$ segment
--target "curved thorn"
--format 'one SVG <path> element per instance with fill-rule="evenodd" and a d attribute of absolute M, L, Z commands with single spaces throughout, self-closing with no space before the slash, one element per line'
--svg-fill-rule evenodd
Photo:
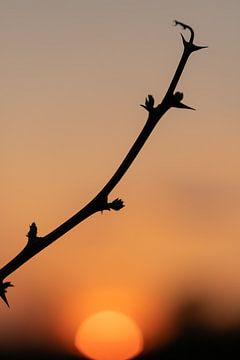
<path fill-rule="evenodd" d="M 175 26 L 180 25 L 184 30 L 187 29 L 190 31 L 190 38 L 189 43 L 193 43 L 194 37 L 194 32 L 191 26 L 188 25 L 183 23 L 176 20 L 174 20 Z"/>
<path fill-rule="evenodd" d="M 9 287 L 13 287 L 13 285 L 9 282 L 4 282 L 6 283 L 1 283 L 0 286 L 0 296 L 4 302 L 5 302 L 8 307 L 10 307 L 6 296 L 7 288 Z"/>
<path fill-rule="evenodd" d="M 3 294 L 0 295 L 2 299 L 8 307 L 10 307 L 6 296 L 4 292 Z"/>

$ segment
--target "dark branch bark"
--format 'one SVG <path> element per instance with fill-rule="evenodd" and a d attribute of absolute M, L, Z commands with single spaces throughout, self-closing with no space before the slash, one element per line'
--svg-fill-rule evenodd
<path fill-rule="evenodd" d="M 28 241 L 23 250 L 3 267 L 0 270 L 0 295 L 8 306 L 8 302 L 6 296 L 7 287 L 14 286 L 9 282 L 4 282 L 5 278 L 16 270 L 34 256 L 77 225 L 98 211 L 109 210 L 120 210 L 124 205 L 121 199 L 116 199 L 112 202 L 108 202 L 108 197 L 111 192 L 116 186 L 122 178 L 135 159 L 157 124 L 161 118 L 171 107 L 193 109 L 182 103 L 183 94 L 179 92 L 174 93 L 176 87 L 189 57 L 191 53 L 202 48 L 193 44 L 194 36 L 194 30 L 189 26 L 175 20 L 175 25 L 179 25 L 190 31 L 190 40 L 186 41 L 182 34 L 184 50 L 175 73 L 164 98 L 161 103 L 154 107 L 154 98 L 150 95 L 146 98 L 145 105 L 141 105 L 148 111 L 148 118 L 144 127 L 117 170 L 100 192 L 86 206 L 51 232 L 43 237 L 38 237 L 36 224 L 32 223 L 27 235 Z"/>

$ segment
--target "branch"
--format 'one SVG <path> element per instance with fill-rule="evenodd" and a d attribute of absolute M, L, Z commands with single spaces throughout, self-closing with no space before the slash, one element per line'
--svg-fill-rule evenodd
<path fill-rule="evenodd" d="M 98 211 L 111 210 L 117 211 L 124 207 L 123 201 L 117 198 L 110 203 L 107 198 L 122 178 L 135 159 L 157 124 L 163 115 L 172 107 L 187 109 L 194 109 L 182 103 L 183 93 L 178 92 L 174 93 L 176 87 L 181 76 L 188 59 L 192 52 L 202 49 L 203 47 L 197 46 L 193 43 L 194 37 L 194 32 L 191 27 L 176 20 L 174 25 L 179 25 L 185 30 L 190 30 L 190 40 L 188 41 L 182 36 L 184 50 L 172 80 L 166 93 L 161 103 L 154 107 L 155 101 L 152 95 L 148 95 L 144 105 L 140 105 L 148 112 L 148 117 L 145 125 L 124 159 L 117 170 L 100 192 L 85 206 L 78 212 L 48 234 L 42 237 L 37 237 L 37 227 L 34 222 L 31 224 L 27 235 L 28 241 L 26 245 L 20 253 L 0 269 L 0 296 L 8 306 L 6 295 L 7 288 L 13 285 L 9 282 L 4 282 L 4 279 L 45 248 L 58 239 L 77 225 Z"/>

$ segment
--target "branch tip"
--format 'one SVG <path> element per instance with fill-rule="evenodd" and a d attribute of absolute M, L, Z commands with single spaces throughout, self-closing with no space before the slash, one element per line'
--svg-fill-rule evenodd
<path fill-rule="evenodd" d="M 188 29 L 190 32 L 190 38 L 189 43 L 193 43 L 194 37 L 194 32 L 191 26 L 188 25 L 177 20 L 174 20 L 174 24 L 175 26 L 180 25 L 184 30 Z"/>
<path fill-rule="evenodd" d="M 193 43 L 194 37 L 194 32 L 191 26 L 188 25 L 176 20 L 174 20 L 174 24 L 175 26 L 180 25 L 184 30 L 188 29 L 190 32 L 190 39 L 188 42 L 185 38 L 181 32 L 181 35 L 183 43 L 185 49 L 187 48 L 190 53 L 195 51 L 203 49 L 209 47 L 207 46 L 200 46 L 196 45 Z"/>

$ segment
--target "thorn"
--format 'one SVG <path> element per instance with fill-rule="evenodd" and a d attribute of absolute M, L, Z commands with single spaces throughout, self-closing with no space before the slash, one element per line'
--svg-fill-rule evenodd
<path fill-rule="evenodd" d="M 190 36 L 189 44 L 193 43 L 194 36 L 194 32 L 192 28 L 193 27 L 191 27 L 188 25 L 183 23 L 176 20 L 174 20 L 175 26 L 180 25 L 184 30 L 188 29 L 189 30 L 191 35 Z"/>
<path fill-rule="evenodd" d="M 177 91 L 173 96 L 171 102 L 171 106 L 177 108 L 181 108 L 186 109 L 195 110 L 195 109 L 189 106 L 182 103 L 181 101 L 182 101 L 184 96 L 182 92 Z"/>
<path fill-rule="evenodd" d="M 191 46 L 191 50 L 192 52 L 207 48 L 209 47 L 207 46 L 200 46 L 193 44 Z"/>
<path fill-rule="evenodd" d="M 9 282 L 4 282 L 6 283 L 1 283 L 0 286 L 0 296 L 4 302 L 5 302 L 8 307 L 10 307 L 6 296 L 7 289 L 8 287 L 12 287 L 15 285 L 13 285 Z"/>
<path fill-rule="evenodd" d="M 6 304 L 9 308 L 10 308 L 7 298 L 5 294 L 2 294 L 0 295 L 2 299 Z"/>
<path fill-rule="evenodd" d="M 179 103 L 173 106 L 174 107 L 176 108 L 180 108 L 192 110 L 196 110 L 196 109 L 184 104 L 180 102 Z"/>

